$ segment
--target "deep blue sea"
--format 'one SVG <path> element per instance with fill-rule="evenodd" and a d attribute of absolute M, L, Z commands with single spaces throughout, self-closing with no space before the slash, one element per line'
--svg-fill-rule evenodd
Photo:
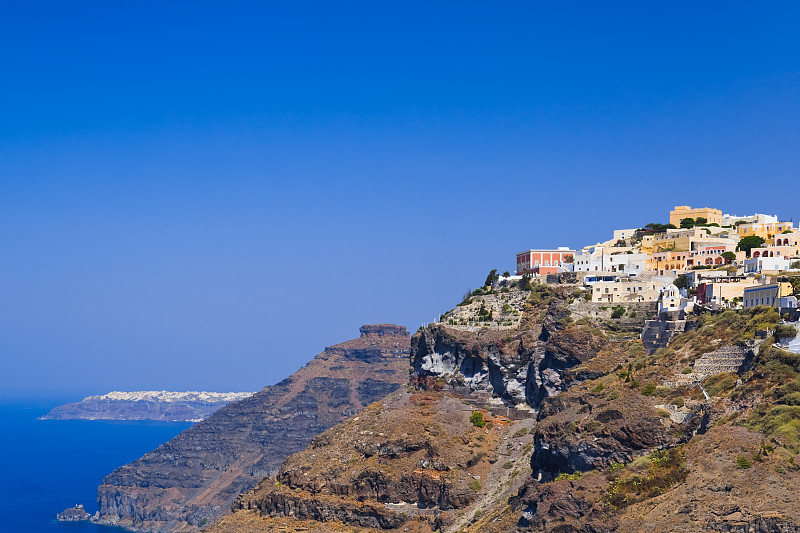
<path fill-rule="evenodd" d="M 96 489 L 103 477 L 116 467 L 135 459 L 173 437 L 192 424 L 186 423 L 36 420 L 60 402 L 28 400 L 0 400 L 0 533 L 119 533 L 121 529 L 94 525 L 89 523 L 60 523 L 55 520 L 56 513 L 81 502 L 91 515 L 97 510 Z"/>

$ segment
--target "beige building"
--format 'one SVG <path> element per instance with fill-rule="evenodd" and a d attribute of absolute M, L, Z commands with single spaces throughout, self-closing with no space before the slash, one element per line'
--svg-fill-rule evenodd
<path fill-rule="evenodd" d="M 743 300 L 745 290 L 758 284 L 754 278 L 747 278 L 740 281 L 702 283 L 697 286 L 696 298 L 698 303 L 715 309 L 720 307 L 727 303 L 730 305 L 736 298 Z"/>
<path fill-rule="evenodd" d="M 698 229 L 686 229 L 682 230 L 668 230 L 662 233 L 658 233 L 651 235 L 644 235 L 642 239 L 641 249 L 642 253 L 650 253 L 675 250 L 680 251 L 690 251 L 693 240 L 706 236 L 705 232 L 702 232 Z"/>
<path fill-rule="evenodd" d="M 722 225 L 723 214 L 721 210 L 707 207 L 699 208 L 692 208 L 688 206 L 676 206 L 670 213 L 669 223 L 679 227 L 681 220 L 688 218 L 696 219 L 699 217 L 705 218 L 708 225 L 714 223 Z"/>
<path fill-rule="evenodd" d="M 626 303 L 647 302 L 658 301 L 662 287 L 653 282 L 639 281 L 632 282 L 630 281 L 605 281 L 595 283 L 591 285 L 592 297 L 592 301 L 598 303 Z"/>

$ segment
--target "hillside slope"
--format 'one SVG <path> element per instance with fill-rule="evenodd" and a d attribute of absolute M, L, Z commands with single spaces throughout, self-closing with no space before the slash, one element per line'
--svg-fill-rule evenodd
<path fill-rule="evenodd" d="M 674 336 L 668 346 L 649 354 L 639 338 L 646 318 L 652 317 L 652 305 L 625 305 L 623 313 L 586 301 L 579 286 L 563 283 L 549 286 L 535 285 L 525 294 L 516 323 L 505 318 L 476 328 L 462 309 L 458 319 L 425 327 L 412 337 L 411 384 L 320 436 L 304 451 L 287 459 L 276 478 L 269 478 L 236 500 L 233 513 L 211 528 L 214 533 L 285 531 L 426 531 L 484 533 L 549 531 L 556 532 L 667 531 L 800 532 L 800 430 L 800 356 L 773 347 L 770 335 L 781 319 L 771 308 L 697 316 L 695 329 Z M 503 287 L 473 298 L 469 306 L 502 305 Z M 469 419 L 477 412 L 489 423 L 481 428 Z"/>
<path fill-rule="evenodd" d="M 252 487 L 266 475 L 274 474 L 286 457 L 305 448 L 313 437 L 396 389 L 408 379 L 409 337 L 404 327 L 385 325 L 362 326 L 360 338 L 329 347 L 290 377 L 244 400 L 232 403 L 155 450 L 109 474 L 98 489 L 101 523 L 120 525 L 138 531 L 182 531 L 195 529 L 229 510 L 232 502 L 239 493 Z"/>

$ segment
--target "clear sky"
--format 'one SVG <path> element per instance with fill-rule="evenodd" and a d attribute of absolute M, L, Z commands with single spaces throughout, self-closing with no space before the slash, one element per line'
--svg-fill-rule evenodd
<path fill-rule="evenodd" d="M 2 2 L 0 19 L 0 395 L 86 394 L 139 389 L 254 390 L 282 379 L 328 345 L 354 337 L 363 323 L 396 322 L 413 330 L 453 306 L 467 289 L 480 285 L 490 268 L 513 269 L 515 252 L 532 247 L 581 246 L 610 238 L 611 230 L 665 221 L 673 205 L 713 206 L 730 213 L 764 212 L 798 220 L 798 164 L 800 160 L 800 5 L 796 2 L 267 2 L 75 2 Z"/>

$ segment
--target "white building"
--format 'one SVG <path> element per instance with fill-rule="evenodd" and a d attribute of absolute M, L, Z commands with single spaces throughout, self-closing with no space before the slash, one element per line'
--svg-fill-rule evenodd
<path fill-rule="evenodd" d="M 659 302 L 659 314 L 668 311 L 683 311 L 688 312 L 692 310 L 694 306 L 693 302 L 682 296 L 680 290 L 673 284 L 669 284 L 662 290 Z"/>
<path fill-rule="evenodd" d="M 759 273 L 765 271 L 784 271 L 789 269 L 791 263 L 790 259 L 783 257 L 753 257 L 744 261 L 744 273 Z"/>
<path fill-rule="evenodd" d="M 649 258 L 648 254 L 634 253 L 621 253 L 618 254 L 606 256 L 604 262 L 605 266 L 612 272 L 618 272 L 630 275 L 639 275 L 645 270 L 646 264 Z"/>
<path fill-rule="evenodd" d="M 614 241 L 618 241 L 632 237 L 635 232 L 636 232 L 638 228 L 632 229 L 624 229 L 614 230 L 613 237 Z"/>
<path fill-rule="evenodd" d="M 778 223 L 778 219 L 777 215 L 770 215 L 758 214 L 747 216 L 741 216 L 725 214 L 722 217 L 721 226 L 734 226 L 737 222 L 746 223 L 757 223 L 761 224 Z"/>

